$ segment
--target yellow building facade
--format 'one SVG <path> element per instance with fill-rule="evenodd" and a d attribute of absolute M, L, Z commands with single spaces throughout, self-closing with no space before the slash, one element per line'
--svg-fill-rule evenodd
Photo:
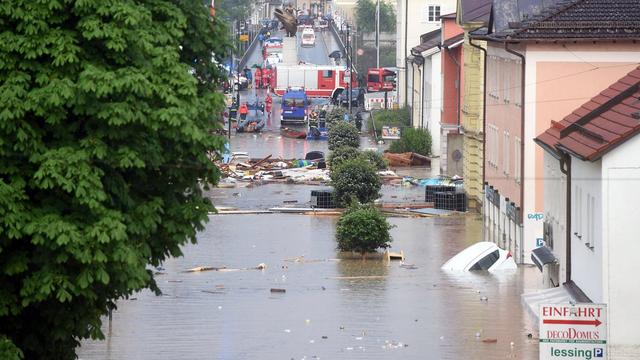
<path fill-rule="evenodd" d="M 468 28 L 463 25 L 465 32 L 465 41 L 463 45 L 463 88 L 461 114 L 461 125 L 463 129 L 463 176 L 470 209 L 481 210 L 483 198 L 483 147 L 484 142 L 483 121 L 483 113 L 484 103 L 483 99 L 484 87 L 484 55 L 482 51 L 469 43 L 468 33 L 476 27 Z M 486 48 L 486 42 L 474 41 L 473 44 Z"/>

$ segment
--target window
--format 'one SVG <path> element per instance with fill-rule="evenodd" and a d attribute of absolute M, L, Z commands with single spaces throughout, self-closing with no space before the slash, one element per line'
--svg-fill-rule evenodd
<path fill-rule="evenodd" d="M 509 163 L 510 147 L 509 132 L 505 130 L 504 134 L 503 151 L 503 170 L 504 174 L 508 176 L 509 174 Z"/>
<path fill-rule="evenodd" d="M 590 194 L 587 194 L 587 225 L 586 223 L 587 228 L 587 232 L 585 240 L 585 245 L 593 250 L 595 246 L 595 197 Z"/>
<path fill-rule="evenodd" d="M 516 106 L 521 106 L 521 94 L 520 92 L 524 89 L 521 89 L 521 83 L 523 74 L 522 73 L 522 65 L 521 61 L 516 61 L 515 66 L 516 66 L 515 71 L 515 79 L 513 87 L 514 89 L 514 94 L 513 99 Z"/>
<path fill-rule="evenodd" d="M 497 77 L 499 72 L 497 68 L 497 58 L 494 56 L 490 56 L 486 65 L 490 65 L 490 69 L 493 71 L 487 72 L 488 80 L 488 85 L 487 89 L 489 97 L 497 98 Z"/>
<path fill-rule="evenodd" d="M 424 9 L 424 20 L 428 22 L 436 22 L 440 21 L 439 16 L 440 18 L 440 6 L 438 5 L 426 5 Z"/>
<path fill-rule="evenodd" d="M 521 152 L 521 148 L 522 144 L 520 138 L 516 137 L 515 136 L 514 142 L 515 150 L 514 152 L 515 156 L 514 163 L 515 161 L 514 177 L 516 182 L 519 183 L 521 182 L 521 165 L 522 167 L 521 158 L 522 160 Z"/>
<path fill-rule="evenodd" d="M 471 270 L 487 270 L 498 260 L 500 256 L 499 254 L 499 250 L 495 250 L 495 251 L 487 255 L 480 260 L 469 269 Z"/>
<path fill-rule="evenodd" d="M 333 76 L 333 70 L 323 70 L 322 75 L 323 78 L 332 78 Z"/>
<path fill-rule="evenodd" d="M 487 159 L 488 164 L 494 167 L 498 166 L 497 165 L 498 149 L 498 129 L 494 124 L 489 124 L 487 134 L 487 145 L 488 147 L 486 153 L 488 158 Z"/>
<path fill-rule="evenodd" d="M 503 75 L 503 87 L 502 91 L 503 95 L 503 99 L 505 103 L 509 103 L 511 99 L 511 93 L 512 89 L 511 82 L 511 74 L 512 66 L 511 62 L 506 58 L 504 62 L 504 67 L 501 72 Z"/>
<path fill-rule="evenodd" d="M 377 83 L 381 80 L 379 80 L 379 75 L 377 74 L 369 74 L 368 77 L 368 82 L 372 82 Z"/>
<path fill-rule="evenodd" d="M 575 222 L 574 235 L 581 239 L 583 238 L 582 229 L 582 219 L 583 221 L 582 214 L 583 205 L 582 196 L 582 190 L 580 186 L 576 185 L 575 190 L 575 196 L 574 200 L 575 208 L 575 215 L 574 213 Z"/>

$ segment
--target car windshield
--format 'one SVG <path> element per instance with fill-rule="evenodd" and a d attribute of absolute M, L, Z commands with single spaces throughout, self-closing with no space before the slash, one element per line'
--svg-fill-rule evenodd
<path fill-rule="evenodd" d="M 308 39 L 313 39 L 314 37 L 314 35 L 309 33 L 305 34 L 303 34 L 303 38 Z"/>
<path fill-rule="evenodd" d="M 394 82 L 396 79 L 396 75 L 394 74 L 390 75 L 385 75 L 384 77 L 384 81 L 387 82 Z"/>
<path fill-rule="evenodd" d="M 379 76 L 376 74 L 369 74 L 368 77 L 368 81 L 371 82 L 379 82 Z"/>

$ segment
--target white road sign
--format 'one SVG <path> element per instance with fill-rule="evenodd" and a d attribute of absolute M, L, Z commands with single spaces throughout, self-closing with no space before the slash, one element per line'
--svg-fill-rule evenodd
<path fill-rule="evenodd" d="M 540 360 L 581 359 L 588 360 L 607 359 L 607 309 L 606 304 L 541 304 L 539 324 L 540 334 Z"/>

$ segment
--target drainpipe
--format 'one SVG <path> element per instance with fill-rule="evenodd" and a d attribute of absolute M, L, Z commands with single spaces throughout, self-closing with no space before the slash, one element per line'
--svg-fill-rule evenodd
<path fill-rule="evenodd" d="M 457 133 L 460 134 L 460 96 L 461 80 L 460 78 L 461 68 L 460 64 L 451 53 L 451 49 L 448 47 L 446 47 L 446 51 L 448 55 L 455 64 L 457 68 L 457 87 L 456 85 L 457 91 Z"/>
<path fill-rule="evenodd" d="M 482 178 L 483 194 L 484 192 L 484 185 L 486 181 L 485 163 L 486 155 L 486 146 L 485 142 L 486 138 L 486 106 L 487 78 L 487 61 L 486 63 L 487 55 L 487 50 L 480 46 L 473 43 L 471 38 L 469 38 L 469 44 L 473 47 L 479 49 L 483 54 L 483 112 L 482 116 L 483 128 L 483 139 L 482 162 L 483 160 L 482 169 Z M 482 200 L 486 202 L 486 199 Z"/>
<path fill-rule="evenodd" d="M 508 47 L 509 43 L 505 42 L 504 47 L 505 51 L 514 55 L 521 59 L 521 131 L 521 163 L 520 176 L 521 180 L 520 187 L 520 207 L 522 210 L 520 213 L 520 219 L 522 225 L 524 221 L 524 205 L 525 201 L 524 196 L 524 175 L 525 161 L 524 163 L 525 155 L 525 108 L 525 77 L 526 61 L 525 56 L 513 50 Z"/>
<path fill-rule="evenodd" d="M 571 241 L 572 237 L 571 230 L 571 156 L 563 152 L 562 151 L 560 161 L 560 170 L 567 177 L 566 188 L 566 219 L 565 223 L 566 237 L 566 267 L 565 271 L 566 277 L 565 282 L 571 282 Z"/>
<path fill-rule="evenodd" d="M 425 70 L 424 65 L 424 61 L 421 70 L 420 69 L 421 74 L 421 83 L 422 81 L 421 88 L 421 94 L 420 113 L 420 128 L 424 128 L 424 77 Z"/>

